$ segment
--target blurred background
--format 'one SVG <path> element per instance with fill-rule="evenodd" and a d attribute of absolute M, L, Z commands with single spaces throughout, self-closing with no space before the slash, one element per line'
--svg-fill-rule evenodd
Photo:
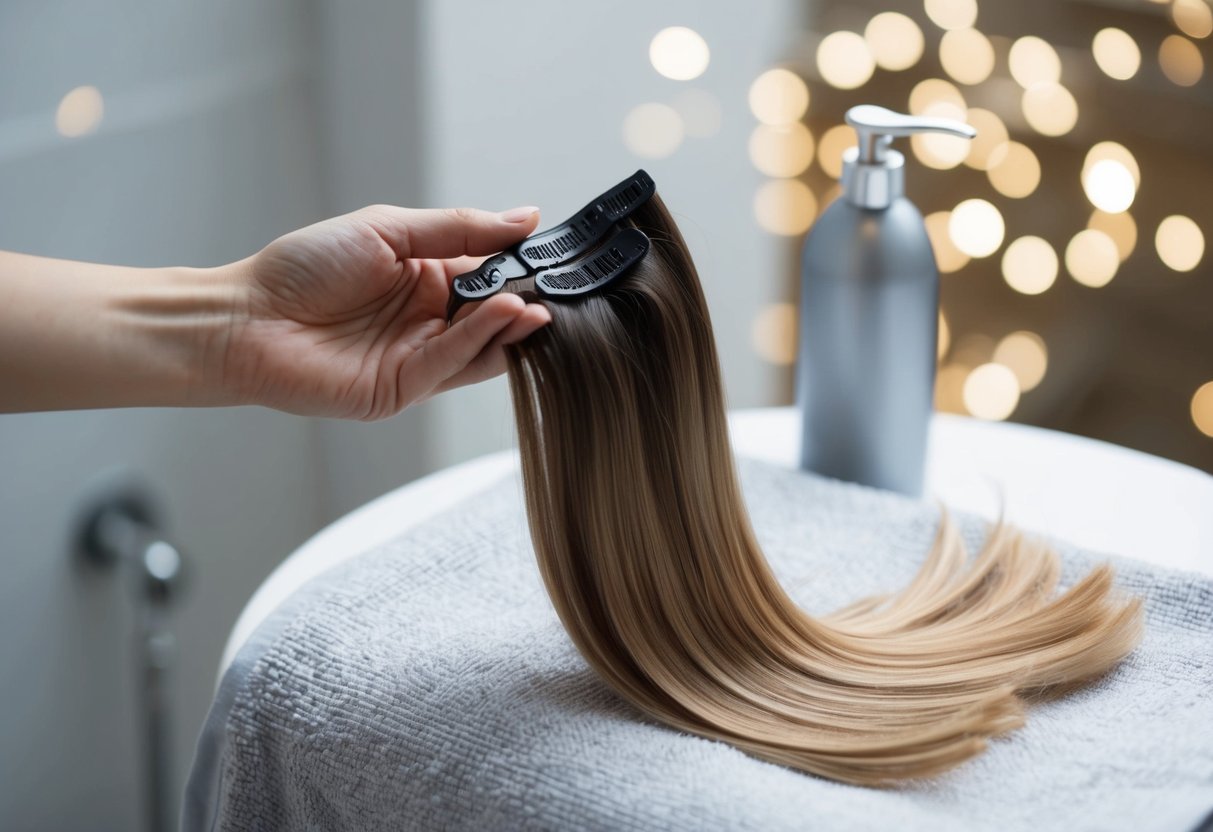
<path fill-rule="evenodd" d="M 980 130 L 972 145 L 932 135 L 909 142 L 908 192 L 926 216 L 943 274 L 938 408 L 981 418 L 1021 421 L 1118 443 L 1213 471 L 1213 273 L 1205 246 L 1213 230 L 1211 10 L 1206 0 L 931 0 L 565 3 L 440 0 L 179 0 L 169 3 L 8 0 L 0 8 L 0 249 L 132 265 L 213 265 L 250 255 L 281 232 L 376 201 L 421 206 L 539 204 L 552 224 L 640 165 L 651 171 L 687 238 L 706 286 L 733 408 L 790 403 L 800 243 L 837 189 L 847 107 L 860 103 L 967 119 Z M 106 411 L 0 416 L 0 702 L 0 825 L 7 829 L 135 829 L 144 825 L 147 778 L 139 668 L 144 621 L 135 584 L 71 556 L 82 512 L 107 483 L 136 480 L 152 493 L 187 566 L 169 611 L 165 678 L 170 752 L 162 772 L 174 814 L 226 635 L 247 598 L 274 566 L 319 528 L 370 499 L 419 475 L 513 443 L 508 391 L 501 379 L 421 405 L 385 424 L 346 424 L 251 409 Z"/>

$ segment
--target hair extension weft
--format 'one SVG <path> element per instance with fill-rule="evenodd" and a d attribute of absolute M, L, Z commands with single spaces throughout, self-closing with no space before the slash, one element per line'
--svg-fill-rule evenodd
<path fill-rule="evenodd" d="M 980 552 L 971 560 L 953 523 L 943 514 L 934 543 L 915 579 L 894 595 L 863 600 L 825 617 L 811 617 L 796 606 L 773 576 L 753 533 L 735 472 L 728 436 L 719 365 L 705 300 L 685 243 L 660 199 L 656 196 L 629 220 L 653 239 L 649 256 L 605 292 L 570 302 L 548 303 L 553 322 L 508 350 L 509 373 L 519 437 L 528 517 L 540 571 L 561 622 L 586 660 L 621 696 L 655 719 L 681 730 L 729 743 L 755 756 L 836 780 L 872 785 L 942 772 L 982 751 L 987 740 L 1022 725 L 1025 699 L 1097 676 L 1123 658 L 1140 639 L 1140 602 L 1115 596 L 1110 567 L 1099 567 L 1058 596 L 1059 558 L 1047 545 L 1000 524 L 991 530 Z"/>

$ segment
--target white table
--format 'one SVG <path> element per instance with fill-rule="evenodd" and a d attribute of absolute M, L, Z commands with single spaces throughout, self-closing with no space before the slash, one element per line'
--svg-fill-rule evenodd
<path fill-rule="evenodd" d="M 952 508 L 996 518 L 1001 507 L 1008 519 L 1020 527 L 1058 537 L 1090 549 L 1129 556 L 1162 565 L 1213 574 L 1213 477 L 1191 467 L 1103 442 L 1032 427 L 937 414 L 932 422 L 928 457 L 927 494 Z M 483 484 L 519 468 L 516 450 L 484 456 L 437 472 L 399 488 L 354 511 L 321 531 L 281 563 L 249 600 L 227 641 L 221 664 L 221 673 L 260 622 L 307 580 L 387 540 L 477 491 Z M 731 437 L 737 454 L 795 468 L 800 431 L 797 411 L 791 407 L 736 411 L 730 414 Z"/>

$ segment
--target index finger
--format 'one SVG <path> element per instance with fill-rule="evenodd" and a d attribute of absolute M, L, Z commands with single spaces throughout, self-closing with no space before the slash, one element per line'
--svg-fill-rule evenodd
<path fill-rule="evenodd" d="M 497 213 L 472 208 L 438 209 L 414 209 L 383 205 L 367 209 L 368 218 L 401 259 L 416 258 L 454 258 L 466 255 L 485 255 L 495 253 L 517 242 L 534 231 L 539 221 L 538 207 L 526 206 Z"/>

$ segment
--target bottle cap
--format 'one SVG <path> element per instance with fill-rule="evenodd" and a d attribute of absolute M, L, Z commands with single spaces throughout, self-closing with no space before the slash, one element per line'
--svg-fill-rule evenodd
<path fill-rule="evenodd" d="M 906 115 L 873 105 L 860 105 L 848 109 L 845 120 L 857 132 L 858 144 L 843 153 L 842 191 L 849 202 L 861 208 L 884 209 L 904 193 L 904 156 L 890 147 L 893 138 L 925 132 L 936 132 L 972 139 L 977 133 L 972 126 L 952 119 Z"/>

